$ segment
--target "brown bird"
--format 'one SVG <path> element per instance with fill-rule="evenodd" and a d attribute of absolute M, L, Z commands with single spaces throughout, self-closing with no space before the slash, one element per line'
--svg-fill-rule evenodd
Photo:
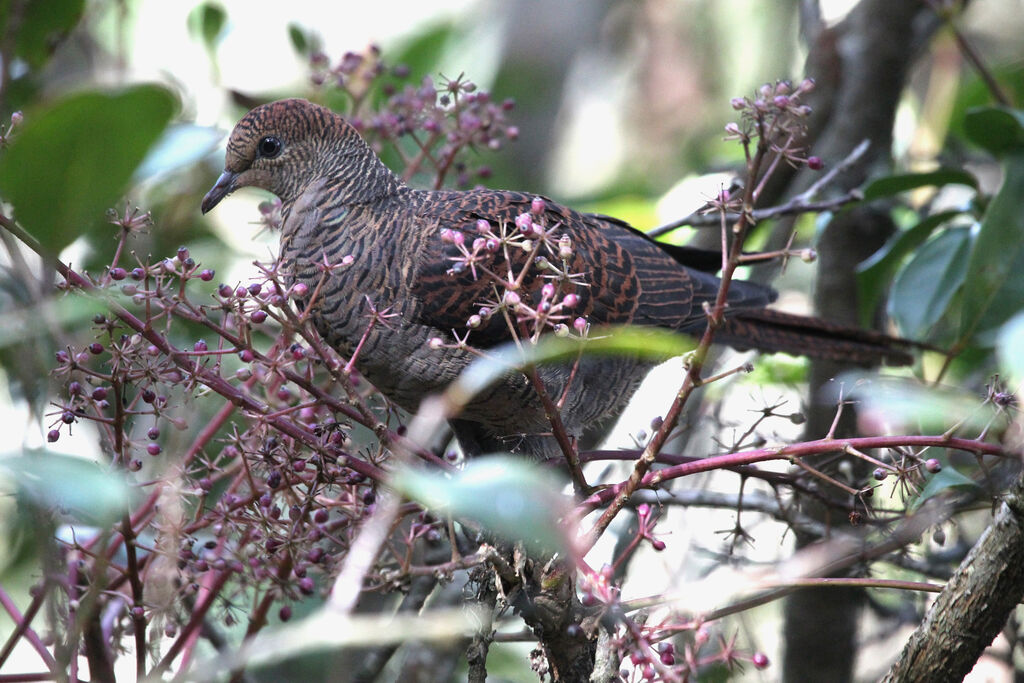
<path fill-rule="evenodd" d="M 485 303 L 495 299 L 494 282 L 469 267 L 460 268 L 458 241 L 469 245 L 480 233 L 482 220 L 495 232 L 524 214 L 554 230 L 554 239 L 568 239 L 565 264 L 576 277 L 561 281 L 562 292 L 576 295 L 570 313 L 594 324 L 626 324 L 661 327 L 697 336 L 706 326 L 705 303 L 713 302 L 719 287 L 720 254 L 657 242 L 623 222 L 606 216 L 580 213 L 532 195 L 506 191 L 425 191 L 408 187 L 386 167 L 350 124 L 327 108 L 295 98 L 258 106 L 241 119 L 228 139 L 225 170 L 201 204 L 205 214 L 236 188 L 255 186 L 276 194 L 282 201 L 281 263 L 294 280 L 306 284 L 312 293 L 326 276 L 314 305 L 314 325 L 327 342 L 346 357 L 363 340 L 355 367 L 376 387 L 405 410 L 415 411 L 423 397 L 442 390 L 477 357 L 469 350 L 436 345 L 436 337 L 450 344 Z M 729 291 L 726 323 L 716 332 L 716 340 L 743 349 L 755 348 L 865 364 L 912 362 L 903 342 L 877 333 L 840 327 L 815 318 L 786 314 L 766 308 L 777 296 L 772 289 L 754 283 L 734 280 Z M 467 453 L 511 450 L 546 458 L 558 452 L 539 397 L 521 374 L 512 374 L 480 395 L 452 427 Z M 623 410 L 651 364 L 624 356 L 584 358 L 571 382 L 567 365 L 541 366 L 539 375 L 551 396 L 559 397 L 570 383 L 561 418 L 571 434 L 588 439 Z M 513 339 L 504 315 L 484 316 L 470 332 L 469 342 L 478 348 L 492 347 Z M 519 290 L 523 301 L 535 309 L 543 302 L 544 270 L 532 269 Z M 395 314 L 387 325 L 375 325 L 366 338 L 368 306 Z M 504 251 L 498 248 L 489 267 L 503 275 Z M 323 271 L 322 263 L 338 263 L 346 256 L 355 257 L 350 266 Z M 510 259 L 527 259 L 520 249 Z"/>

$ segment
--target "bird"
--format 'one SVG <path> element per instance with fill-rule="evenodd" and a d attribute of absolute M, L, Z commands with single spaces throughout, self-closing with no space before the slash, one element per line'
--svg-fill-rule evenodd
<path fill-rule="evenodd" d="M 527 271 L 515 294 L 535 311 L 552 292 L 544 286 L 556 280 L 571 313 L 593 325 L 629 324 L 700 335 L 707 325 L 707 308 L 719 291 L 720 253 L 659 242 L 615 217 L 576 211 L 539 195 L 503 190 L 426 190 L 410 187 L 391 171 L 345 118 L 326 107 L 300 99 L 284 99 L 255 107 L 236 124 L 227 141 L 224 171 L 201 202 L 204 215 L 235 190 L 252 185 L 280 198 L 282 221 L 279 263 L 293 283 L 305 283 L 313 323 L 322 338 L 346 358 L 358 347 L 355 369 L 395 404 L 414 413 L 425 396 L 445 390 L 481 353 L 514 340 L 507 317 L 488 313 L 501 308 L 494 281 L 467 265 L 465 246 L 484 234 L 496 235 L 526 216 L 563 245 L 561 278 L 523 262 L 525 251 L 496 249 L 490 268 Z M 905 341 L 876 332 L 842 327 L 817 318 L 786 313 L 767 308 L 778 296 L 771 287 L 736 279 L 729 287 L 725 322 L 716 332 L 715 341 L 738 348 L 787 353 L 868 365 L 912 363 Z M 513 452 L 544 460 L 561 454 L 537 390 L 523 374 L 512 372 L 477 395 L 450 426 L 465 453 Z M 555 363 L 538 366 L 538 376 L 549 396 L 561 398 L 561 418 L 567 432 L 583 444 L 593 443 L 622 412 L 653 362 L 632 356 L 585 356 L 577 364 Z M 368 325 L 372 311 L 388 313 L 382 324 Z M 348 266 L 324 268 L 348 257 Z"/>

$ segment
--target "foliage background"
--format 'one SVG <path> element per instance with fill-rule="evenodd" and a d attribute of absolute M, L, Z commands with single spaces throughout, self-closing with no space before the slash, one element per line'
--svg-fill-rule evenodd
<path fill-rule="evenodd" d="M 697 0 L 630 2 L 404 2 L 329 9 L 319 2 L 188 4 L 60 0 L 28 4 L 22 25 L 0 48 L 5 64 L 0 116 L 24 109 L 28 121 L 54 116 L 54 129 L 37 133 L 54 144 L 42 177 L 26 175 L 33 161 L 7 158 L 0 168 L 0 189 L 28 220 L 39 206 L 33 232 L 64 261 L 95 272 L 108 260 L 114 233 L 102 218 L 129 184 L 133 200 L 153 211 L 156 226 L 135 247 L 140 253 L 171 254 L 181 244 L 226 282 L 245 282 L 254 258 L 266 258 L 277 235 L 254 235 L 259 194 L 240 193 L 208 219 L 199 216 L 198 201 L 219 172 L 221 138 L 244 109 L 243 103 L 304 92 L 308 62 L 294 47 L 296 33 L 316 41 L 332 57 L 380 43 L 389 62 L 407 64 L 413 73 L 454 76 L 463 71 L 498 97 L 514 97 L 520 141 L 486 160 L 492 171 L 486 185 L 536 191 L 573 206 L 615 215 L 647 230 L 688 214 L 712 196 L 741 159 L 739 147 L 722 142 L 721 126 L 733 116 L 728 100 L 772 79 L 801 76 L 805 54 L 798 34 L 801 3 Z M 986 102 L 985 90 L 948 33 L 939 35 L 919 58 L 898 111 L 892 146 L 898 171 L 931 171 L 939 158 L 969 167 L 988 193 L 999 187 L 1001 167 L 969 140 L 963 124 L 968 107 Z M 49 376 L 54 351 L 88 325 L 89 311 L 29 312 L 38 297 L 14 276 L 2 283 L 4 400 L 1 415 L 12 451 L 42 445 L 51 420 Z M 944 317 L 958 288 L 927 288 L 930 282 L 959 282 L 949 268 L 963 263 L 968 229 L 947 230 L 928 244 L 932 258 L 897 284 L 891 309 L 906 335 L 950 344 L 960 321 Z M 958 23 L 1017 102 L 1021 102 L 1024 13 L 1019 0 L 977 0 Z M 722 561 L 721 547 L 688 541 L 697 531 L 729 527 L 732 517 L 689 511 L 665 526 L 674 529 L 669 553 L 644 558 L 667 572 L 683 567 L 695 578 Z M 807 378 L 803 361 L 759 360 L 757 373 L 735 386 L 721 412 L 738 411 L 782 395 L 797 409 Z M 175 93 L 176 103 L 151 94 L 118 104 L 124 119 L 97 118 L 88 101 L 67 112 L 59 104 L 76 93 L 147 82 L 159 82 Z M 626 446 L 679 384 L 666 367 L 625 420 L 615 439 Z M 787 308 L 809 311 L 812 268 L 795 265 L 777 282 Z M 749 613 L 747 637 L 777 660 L 777 607 Z M 967 386 L 979 386 L 989 369 L 983 349 L 968 349 L 951 372 Z M 95 457 L 95 439 L 84 425 L 73 440 L 62 439 L 50 449 Z M 752 559 L 773 559 L 790 551 L 791 537 L 759 537 Z M 93 169 L 149 152 L 142 166 L 97 175 Z M 957 210 L 974 197 L 968 189 L 952 185 L 941 201 Z M 862 675 L 878 673 L 871 665 L 894 657 L 879 637 L 880 655 L 862 654 Z M 823 2 L 826 18 L 838 22 L 853 3 Z M 817 226 L 807 218 L 799 234 L 813 243 Z M 909 228 L 919 216 L 912 196 L 904 213 Z M 963 544 L 978 533 L 968 518 L 960 529 Z M 754 245 L 768 243 L 768 229 L 754 236 Z M 1011 311 L 988 325 L 994 331 Z M 71 197 L 57 212 L 56 198 Z"/>

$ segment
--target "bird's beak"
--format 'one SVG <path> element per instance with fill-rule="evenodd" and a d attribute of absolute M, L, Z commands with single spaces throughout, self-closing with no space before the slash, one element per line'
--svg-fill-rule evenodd
<path fill-rule="evenodd" d="M 205 196 L 202 201 L 201 208 L 202 213 L 205 214 L 215 207 L 223 198 L 236 189 L 235 184 L 238 174 L 227 170 L 221 174 L 212 188 Z"/>

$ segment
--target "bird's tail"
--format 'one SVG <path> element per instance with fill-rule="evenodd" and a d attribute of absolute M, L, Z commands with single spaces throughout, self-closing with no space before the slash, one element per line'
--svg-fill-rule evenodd
<path fill-rule="evenodd" d="M 776 310 L 763 308 L 735 311 L 715 333 L 715 341 L 743 351 L 754 348 L 767 352 L 783 352 L 818 359 L 835 361 L 867 366 L 872 366 L 884 363 L 890 365 L 908 365 L 914 362 L 909 350 L 913 348 L 927 348 L 924 345 L 873 331 L 852 328 L 829 322 L 819 318 L 785 313 Z"/>

